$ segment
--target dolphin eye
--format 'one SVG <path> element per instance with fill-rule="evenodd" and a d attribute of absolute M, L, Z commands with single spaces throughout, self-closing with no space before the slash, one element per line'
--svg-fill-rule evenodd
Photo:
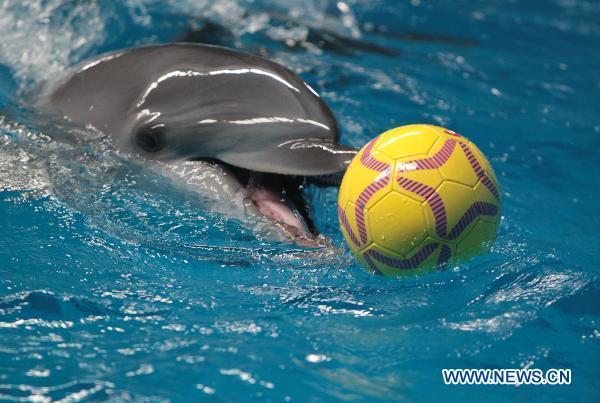
<path fill-rule="evenodd" d="M 140 129 L 136 134 L 136 144 L 143 150 L 147 152 L 153 153 L 157 152 L 161 150 L 165 147 L 164 134 L 160 127 L 149 128 L 145 127 Z"/>

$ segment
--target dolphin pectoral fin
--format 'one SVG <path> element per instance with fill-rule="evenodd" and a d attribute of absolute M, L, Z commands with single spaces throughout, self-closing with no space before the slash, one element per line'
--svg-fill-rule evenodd
<path fill-rule="evenodd" d="M 255 171 L 288 175 L 311 176 L 330 174 L 344 171 L 357 152 L 355 148 L 339 144 L 331 140 L 310 138 L 306 139 L 298 139 L 284 142 L 272 148 L 265 148 L 240 152 L 224 152 L 217 157 L 230 164 L 238 166 Z"/>

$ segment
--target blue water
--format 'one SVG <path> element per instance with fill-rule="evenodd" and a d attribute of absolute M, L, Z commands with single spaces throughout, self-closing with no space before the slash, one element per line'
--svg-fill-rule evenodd
<path fill-rule="evenodd" d="M 358 401 L 507 401 L 600 401 L 600 352 L 599 201 L 600 89 L 597 55 L 600 43 L 600 5 L 593 1 L 566 0 L 530 1 L 413 1 L 400 4 L 393 0 L 333 2 L 211 1 L 109 1 L 1 0 L 0 9 L 0 400 L 65 400 Z M 198 39 L 263 54 L 291 67 L 324 96 L 340 121 L 344 142 L 359 146 L 382 131 L 399 125 L 421 122 L 447 126 L 473 139 L 489 157 L 501 181 L 504 203 L 499 238 L 492 252 L 450 269 L 416 277 L 386 278 L 369 274 L 354 263 L 338 229 L 335 209 L 336 189 L 308 188 L 317 225 L 336 247 L 318 252 L 256 239 L 244 224 L 202 210 L 189 195 L 115 151 L 96 134 L 40 123 L 28 106 L 28 95 L 71 65 L 107 50 L 184 38 L 193 27 Z M 440 369 L 453 368 L 569 368 L 574 370 L 570 386 L 444 386 Z"/>

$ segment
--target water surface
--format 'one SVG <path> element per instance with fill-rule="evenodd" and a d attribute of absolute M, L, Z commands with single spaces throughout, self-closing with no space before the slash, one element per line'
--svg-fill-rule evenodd
<path fill-rule="evenodd" d="M 596 55 L 600 41 L 600 5 L 590 1 L 485 1 L 398 2 L 390 0 L 334 2 L 212 1 L 155 1 L 147 0 L 70 2 L 57 0 L 0 1 L 0 308 L 0 399 L 45 401 L 67 399 L 266 401 L 397 400 L 544 400 L 597 401 L 600 397 L 600 315 L 598 178 L 600 80 Z M 418 277 L 384 278 L 364 272 L 351 257 L 337 226 L 335 189 L 307 188 L 317 225 L 335 246 L 319 252 L 258 240 L 244 224 L 201 209 L 198 200 L 125 155 L 117 154 L 101 133 L 39 121 L 30 108 L 29 96 L 70 66 L 95 55 L 118 48 L 184 39 L 211 42 L 265 55 L 293 69 L 324 97 L 340 121 L 343 142 L 359 146 L 386 129 L 409 123 L 430 123 L 449 127 L 473 139 L 489 157 L 502 184 L 504 204 L 499 238 L 492 252 L 456 267 Z M 440 370 L 444 368 L 572 368 L 572 386 L 454 387 L 442 385 Z"/>

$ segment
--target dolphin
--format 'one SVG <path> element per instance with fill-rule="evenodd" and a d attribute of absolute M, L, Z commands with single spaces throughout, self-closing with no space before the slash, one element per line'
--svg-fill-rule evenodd
<path fill-rule="evenodd" d="M 68 71 L 62 79 L 42 92 L 36 105 L 45 113 L 62 117 L 77 125 L 90 125 L 109 136 L 118 150 L 154 161 L 165 168 L 168 175 L 201 193 L 210 194 L 223 212 L 231 208 L 222 206 L 236 204 L 240 213 L 267 217 L 292 239 L 312 239 L 317 232 L 310 220 L 307 207 L 298 204 L 299 177 L 328 182 L 340 176 L 356 153 L 356 149 L 339 143 L 339 131 L 334 115 L 316 92 L 299 77 L 288 69 L 268 59 L 218 46 L 186 43 L 175 43 L 134 48 L 110 53 L 85 62 Z"/>

